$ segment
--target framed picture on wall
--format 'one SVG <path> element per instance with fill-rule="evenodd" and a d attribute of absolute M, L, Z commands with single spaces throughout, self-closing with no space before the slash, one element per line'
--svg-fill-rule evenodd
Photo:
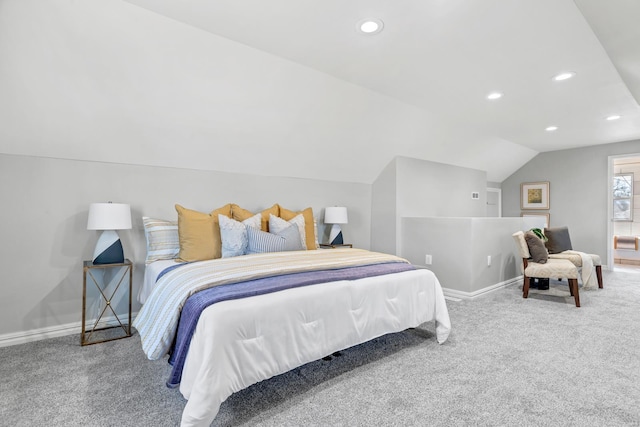
<path fill-rule="evenodd" d="M 549 182 L 535 182 L 531 183 L 521 183 L 521 210 L 527 210 L 536 209 L 545 210 L 549 210 Z"/>
<path fill-rule="evenodd" d="M 537 212 L 522 212 L 520 217 L 529 217 L 534 218 L 532 217 L 539 218 L 543 218 L 545 222 L 544 225 L 545 228 L 548 228 L 550 223 L 550 215 L 549 213 Z"/>

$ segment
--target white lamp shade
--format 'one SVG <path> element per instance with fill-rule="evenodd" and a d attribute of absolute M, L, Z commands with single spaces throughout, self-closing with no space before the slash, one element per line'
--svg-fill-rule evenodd
<path fill-rule="evenodd" d="M 88 218 L 87 229 L 90 230 L 115 230 L 132 229 L 130 205 L 128 204 L 110 203 L 94 203 L 90 205 Z"/>
<path fill-rule="evenodd" d="M 348 224 L 348 215 L 346 207 L 325 207 L 324 224 Z"/>

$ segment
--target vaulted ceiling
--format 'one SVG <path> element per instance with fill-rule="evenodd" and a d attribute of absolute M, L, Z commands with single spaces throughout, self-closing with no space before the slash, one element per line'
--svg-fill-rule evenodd
<path fill-rule="evenodd" d="M 85 59 L 81 70 L 60 65 L 59 57 L 29 64 L 68 72 L 69 85 L 85 84 L 82 115 L 76 112 L 82 132 L 69 129 L 58 141 L 41 142 L 36 151 L 64 157 L 52 148 L 57 145 L 80 158 L 271 174 L 301 177 L 371 182 L 394 155 L 401 155 L 485 170 L 490 181 L 502 181 L 539 152 L 640 139 L 640 2 L 636 0 L 365 0 L 127 0 L 124 7 L 112 2 L 88 4 L 69 2 L 55 32 L 67 31 L 84 42 L 74 54 Z M 367 18 L 380 19 L 384 25 L 381 32 L 369 35 L 357 31 L 357 23 Z M 127 151 L 128 158 L 117 158 L 99 142 L 104 133 Z M 72 144 L 73 140 L 86 141 L 90 126 L 100 129 L 96 144 Z M 69 56 L 69 38 L 62 37 L 54 52 Z M 243 78 L 245 83 L 224 88 L 229 76 Z M 189 159 L 169 153 L 177 145 L 190 154 Z M 562 72 L 574 72 L 573 78 L 554 82 L 553 77 Z M 4 151 L 29 154 L 28 148 L 0 146 Z M 111 128 L 92 119 L 108 112 Z M 5 106 L 9 123 L 19 121 L 14 110 Z M 17 129 L 4 135 L 31 141 Z M 488 101 L 487 95 L 497 90 L 503 97 Z M 23 99 L 12 102 L 26 111 L 28 104 Z M 125 130 L 136 139 L 121 143 Z M 88 85 L 87 79 L 99 78 L 101 85 Z M 11 50 L 14 60 L 28 55 Z M 19 78 L 5 70 L 5 81 Z M 15 26 L 15 32 L 25 32 L 24 26 Z M 34 75 L 32 85 L 40 85 L 40 80 Z M 219 158 L 221 143 L 226 155 Z M 621 116 L 616 120 L 605 120 L 612 115 Z"/>
<path fill-rule="evenodd" d="M 477 148 L 485 144 L 509 142 L 540 152 L 636 139 L 640 138 L 640 3 L 636 0 L 412 0 L 399 3 L 386 0 L 346 1 L 252 0 L 193 0 L 186 2 L 171 0 L 131 0 L 131 2 L 201 29 L 304 65 L 426 110 L 453 128 L 464 129 L 464 136 L 453 136 L 450 142 L 452 151 L 476 153 L 479 168 L 490 168 L 491 159 L 484 158 Z M 383 21 L 383 31 L 373 35 L 358 33 L 356 24 L 367 17 Z M 562 72 L 575 72 L 575 78 L 554 82 L 553 77 Z M 490 101 L 485 97 L 494 90 L 505 94 L 501 99 Z M 612 115 L 622 116 L 617 121 L 605 120 Z M 557 130 L 545 131 L 555 125 Z"/>

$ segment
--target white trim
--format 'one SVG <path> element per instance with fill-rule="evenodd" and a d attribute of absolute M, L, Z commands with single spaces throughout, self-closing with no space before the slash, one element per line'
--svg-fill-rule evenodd
<path fill-rule="evenodd" d="M 46 339 L 76 334 L 80 335 L 82 330 L 82 321 L 76 322 L 24 331 L 0 335 L 0 348 Z M 101 328 L 109 326 L 117 326 L 118 323 L 113 316 L 103 318 L 97 327 Z M 95 320 L 87 320 L 85 326 L 94 324 Z M 121 319 L 126 319 L 128 313 L 120 316 Z M 132 313 L 132 321 L 136 317 L 137 313 Z M 78 339 L 78 346 L 80 344 Z"/>
<path fill-rule="evenodd" d="M 606 257 L 608 265 L 614 266 L 613 241 L 613 190 L 612 185 L 614 172 L 615 160 L 619 156 L 608 156 L 607 185 L 607 255 Z"/>
<path fill-rule="evenodd" d="M 629 154 L 612 155 L 608 156 L 607 186 L 608 190 L 607 195 L 607 242 L 607 265 L 611 266 L 610 270 L 615 271 L 613 240 L 614 233 L 613 226 L 613 188 L 612 184 L 615 173 L 615 161 L 626 158 L 635 158 L 640 157 L 640 153 L 631 153 Z"/>
<path fill-rule="evenodd" d="M 472 299 L 487 293 L 492 292 L 497 290 L 517 283 L 523 280 L 523 275 L 489 286 L 473 292 L 466 292 L 448 288 L 443 288 L 443 292 L 446 298 L 453 300 L 460 299 Z"/>

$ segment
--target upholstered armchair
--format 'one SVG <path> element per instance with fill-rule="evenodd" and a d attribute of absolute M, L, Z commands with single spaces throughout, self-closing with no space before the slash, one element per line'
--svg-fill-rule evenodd
<path fill-rule="evenodd" d="M 545 243 L 550 259 L 562 259 L 569 260 L 581 271 L 583 282 L 583 288 L 596 287 L 589 285 L 597 280 L 598 288 L 603 288 L 602 269 L 602 264 L 600 256 L 595 254 L 588 254 L 573 250 L 569 233 L 567 226 L 559 227 L 545 228 L 544 233 L 548 240 Z M 595 273 L 595 280 L 591 280 L 591 268 Z"/>
<path fill-rule="evenodd" d="M 549 259 L 547 252 L 541 239 L 531 232 L 530 235 L 526 236 L 524 232 L 518 231 L 512 235 L 513 237 L 523 262 L 522 270 L 524 279 L 523 284 L 523 298 L 528 298 L 530 284 L 531 278 L 558 278 L 567 279 L 571 296 L 574 297 L 576 307 L 580 307 L 580 303 L 578 285 L 578 269 L 571 261 L 564 259 Z M 530 244 L 527 244 L 527 238 L 528 236 Z M 533 240 L 532 236 L 540 242 Z"/>

